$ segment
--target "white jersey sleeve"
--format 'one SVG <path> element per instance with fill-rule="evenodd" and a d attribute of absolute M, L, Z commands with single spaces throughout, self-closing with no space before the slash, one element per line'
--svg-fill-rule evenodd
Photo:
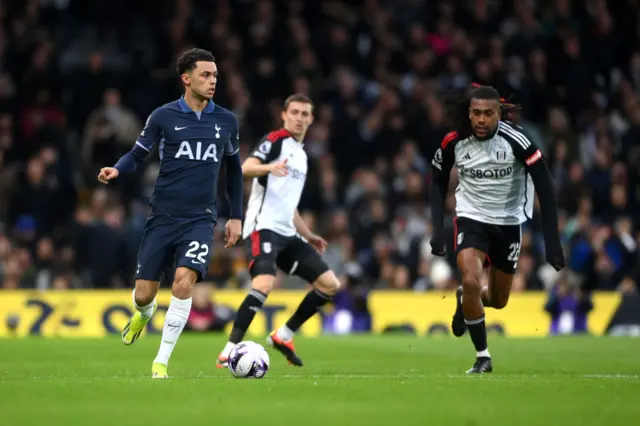
<path fill-rule="evenodd" d="M 272 135 L 270 134 L 261 139 L 256 146 L 250 155 L 250 157 L 260 160 L 262 164 L 266 164 L 270 163 L 279 158 L 282 148 L 282 138 L 269 137 Z"/>

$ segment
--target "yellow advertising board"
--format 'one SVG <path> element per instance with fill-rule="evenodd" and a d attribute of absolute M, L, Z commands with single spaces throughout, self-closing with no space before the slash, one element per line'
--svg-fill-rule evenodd
<path fill-rule="evenodd" d="M 12 336 L 79 337 L 100 337 L 112 334 L 118 334 L 132 312 L 131 290 L 100 291 L 79 290 L 62 292 L 12 291 L 0 291 L 0 337 Z M 371 293 L 369 300 L 374 332 L 380 332 L 390 325 L 409 324 L 421 335 L 448 329 L 454 306 L 453 293 L 423 293 L 379 291 Z M 500 310 L 487 310 L 487 324 L 489 329 L 510 336 L 543 336 L 548 334 L 550 319 L 543 309 L 546 298 L 543 293 L 512 294 L 507 308 Z M 277 326 L 281 325 L 293 312 L 304 295 L 303 291 L 275 291 L 269 298 L 262 311 L 256 317 L 249 331 L 249 335 L 264 335 Z M 594 294 L 595 310 L 589 315 L 589 330 L 596 335 L 602 334 L 619 302 L 619 295 L 611 293 Z M 159 308 L 149 325 L 148 331 L 152 333 L 161 331 L 166 310 L 171 296 L 169 291 L 163 289 L 158 296 Z M 240 305 L 246 293 L 241 290 L 217 291 L 214 296 L 217 303 L 235 308 Z M 315 316 L 301 329 L 302 335 L 315 336 L 322 332 L 322 316 Z M 18 319 L 18 324 L 14 331 L 8 328 L 8 320 L 11 316 Z"/>
<path fill-rule="evenodd" d="M 441 293 L 437 292 L 421 293 L 379 291 L 371 294 L 369 304 L 373 319 L 373 327 L 375 331 L 382 331 L 386 327 L 393 324 L 410 324 L 419 334 L 436 333 L 440 330 L 449 330 L 452 316 L 455 308 L 454 292 Z M 550 318 L 543 308 L 548 296 L 542 292 L 512 293 L 506 308 L 500 310 L 486 309 L 486 322 L 488 330 L 509 336 L 530 337 L 549 335 Z M 594 295 L 594 309 L 588 317 L 588 327 L 590 332 L 597 335 L 602 335 L 620 301 L 619 295 L 614 293 L 599 293 Z"/>
<path fill-rule="evenodd" d="M 0 291 L 0 336 L 20 336 L 39 335 L 49 337 L 99 337 L 111 334 L 118 334 L 132 313 L 132 291 L 86 291 L 80 290 L 59 292 L 13 291 Z M 300 292 L 275 292 L 270 297 L 262 312 L 256 316 L 248 334 L 264 334 L 265 330 L 270 330 L 276 325 L 282 324 L 292 314 L 304 293 Z M 161 330 L 165 315 L 171 296 L 170 291 L 162 290 L 157 297 L 159 306 L 146 331 L 153 333 Z M 241 291 L 220 291 L 215 294 L 215 302 L 235 308 L 240 305 L 246 293 Z M 303 332 L 309 335 L 318 335 L 321 331 L 321 319 L 316 316 L 307 323 Z M 12 333 L 7 327 L 6 319 L 15 315 L 19 320 L 18 326 Z"/>

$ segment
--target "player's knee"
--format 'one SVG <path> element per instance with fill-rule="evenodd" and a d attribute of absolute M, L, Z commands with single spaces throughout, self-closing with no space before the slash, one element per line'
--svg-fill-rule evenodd
<path fill-rule="evenodd" d="M 482 286 L 480 279 L 474 275 L 469 274 L 462 277 L 462 281 L 463 291 L 466 293 L 476 293 L 480 294 Z"/>
<path fill-rule="evenodd" d="M 340 290 L 341 284 L 339 280 L 332 271 L 327 271 L 321 275 L 314 281 L 313 285 L 315 289 L 329 296 L 333 296 Z"/>
<path fill-rule="evenodd" d="M 263 294 L 268 295 L 273 289 L 274 284 L 275 280 L 275 276 L 271 275 L 261 275 L 253 278 L 251 288 L 260 292 Z"/>
<path fill-rule="evenodd" d="M 251 267 L 252 283 L 251 288 L 267 295 L 272 291 L 275 282 L 276 270 L 275 266 L 272 262 L 264 260 L 256 260 Z"/>
<path fill-rule="evenodd" d="M 135 303 L 139 306 L 146 306 L 153 302 L 153 301 L 156 296 L 158 287 L 158 283 L 156 282 L 145 280 L 136 280 L 135 287 Z"/>
<path fill-rule="evenodd" d="M 181 299 L 185 299 L 191 296 L 193 286 L 197 280 L 197 273 L 189 268 L 179 267 L 176 271 L 172 287 L 172 294 L 176 297 Z"/>

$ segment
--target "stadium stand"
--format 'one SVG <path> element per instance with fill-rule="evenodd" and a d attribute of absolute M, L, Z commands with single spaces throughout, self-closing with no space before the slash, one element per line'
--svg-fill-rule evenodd
<path fill-rule="evenodd" d="M 304 143 L 311 159 L 311 174 L 301 207 L 308 222 L 331 241 L 325 258 L 337 273 L 356 275 L 371 289 L 449 290 L 457 286 L 453 259 L 434 259 L 429 253 L 428 180 L 431 156 L 447 131 L 442 94 L 478 82 L 496 87 L 506 97 L 523 105 L 522 124 L 546 153 L 555 179 L 568 267 L 560 277 L 545 267 L 538 221 L 527 225 L 515 290 L 566 289 L 636 291 L 640 271 L 640 53 L 637 1 L 390 1 L 219 1 L 191 0 L 164 1 L 151 8 L 142 0 L 87 2 L 64 0 L 4 1 L 0 7 L 0 229 L 0 287 L 45 289 L 130 287 L 137 249 L 157 168 L 157 155 L 134 177 L 100 189 L 95 178 L 99 167 L 111 164 L 132 145 L 153 107 L 179 97 L 180 87 L 173 68 L 176 56 L 186 48 L 197 46 L 212 50 L 221 73 L 215 101 L 232 109 L 240 119 L 243 158 L 263 133 L 276 125 L 282 101 L 291 92 L 307 92 L 316 102 L 316 121 Z M 245 249 L 215 250 L 207 279 L 219 287 L 245 287 L 248 278 Z M 282 287 L 299 287 L 300 281 L 282 280 Z"/>

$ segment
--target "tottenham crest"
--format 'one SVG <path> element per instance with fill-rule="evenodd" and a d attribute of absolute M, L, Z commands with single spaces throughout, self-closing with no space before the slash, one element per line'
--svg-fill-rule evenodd
<path fill-rule="evenodd" d="M 457 245 L 461 245 L 464 239 L 464 232 L 460 232 L 457 236 Z"/>
<path fill-rule="evenodd" d="M 263 246 L 263 252 L 267 254 L 271 252 L 272 250 L 272 246 L 270 242 L 264 242 L 262 246 Z"/>

